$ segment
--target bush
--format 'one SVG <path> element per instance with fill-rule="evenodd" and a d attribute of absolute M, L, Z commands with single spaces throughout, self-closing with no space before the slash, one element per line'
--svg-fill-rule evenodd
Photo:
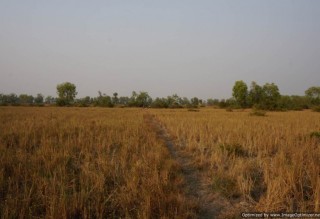
<path fill-rule="evenodd" d="M 320 106 L 315 106 L 313 109 L 314 112 L 320 112 Z"/>

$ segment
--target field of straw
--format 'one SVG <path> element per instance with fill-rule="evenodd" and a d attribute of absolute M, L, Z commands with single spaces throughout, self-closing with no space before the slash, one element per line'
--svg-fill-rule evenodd
<path fill-rule="evenodd" d="M 146 119 L 146 115 L 152 115 L 158 123 L 168 131 L 178 153 L 185 155 L 206 181 L 212 190 L 213 197 L 218 197 L 222 200 L 220 216 L 230 208 L 236 209 L 233 215 L 237 218 L 241 211 L 292 212 L 320 212 L 320 114 L 312 111 L 286 112 L 269 112 L 264 116 L 252 116 L 249 111 L 228 111 L 201 107 L 199 111 L 151 109 L 129 109 L 34 107 L 1 107 L 0 112 L 0 218 L 29 218 L 34 217 L 57 218 L 197 218 L 199 211 L 196 200 L 191 200 L 184 190 L 185 179 L 180 166 L 170 153 L 165 142 L 161 140 L 153 128 Z"/>
<path fill-rule="evenodd" d="M 198 112 L 194 112 L 174 110 L 157 110 L 153 112 L 174 137 L 177 147 L 185 153 L 190 155 L 193 163 L 207 178 L 212 187 L 212 190 L 224 196 L 232 204 L 242 203 L 245 207 L 239 207 L 239 211 L 246 209 L 253 211 L 276 212 L 320 212 L 320 113 L 308 111 L 290 112 L 268 112 L 266 116 L 251 116 L 249 111 L 228 112 L 224 110 L 202 109 Z"/>
<path fill-rule="evenodd" d="M 180 185 L 183 179 L 179 175 L 179 168 L 170 157 L 165 146 L 157 140 L 154 132 L 150 131 L 143 118 L 143 112 L 139 109 L 68 108 L 46 107 L 42 108 L 20 107 L 5 107 L 0 109 L 0 218 L 28 218 L 35 217 L 58 218 L 171 218 L 178 216 L 182 218 L 193 217 L 196 206 L 185 198 Z"/>

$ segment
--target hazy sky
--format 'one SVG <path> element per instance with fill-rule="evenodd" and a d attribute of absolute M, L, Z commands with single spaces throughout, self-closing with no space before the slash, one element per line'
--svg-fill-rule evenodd
<path fill-rule="evenodd" d="M 271 81 L 278 85 L 282 94 L 294 94 L 303 95 L 305 90 L 311 86 L 320 86 L 320 0 L 179 0 L 118 1 L 58 0 L 0 0 L 0 93 L 20 93 L 52 95 L 56 96 L 56 84 L 67 81 L 76 84 L 79 98 L 87 95 L 96 96 L 98 90 L 111 95 L 116 91 L 121 95 L 131 95 L 131 91 L 147 91 L 153 97 L 170 95 L 176 93 L 181 96 L 207 98 L 223 98 L 230 97 L 233 84 L 237 80 L 243 80 L 249 84 L 253 81 L 263 84 Z"/>

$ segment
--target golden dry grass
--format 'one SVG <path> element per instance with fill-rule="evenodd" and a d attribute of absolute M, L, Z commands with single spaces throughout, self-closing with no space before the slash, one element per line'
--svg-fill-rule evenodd
<path fill-rule="evenodd" d="M 235 206 L 240 203 L 247 203 L 248 208 L 239 207 L 239 211 L 246 209 L 254 211 L 286 211 L 319 212 L 320 208 L 320 138 L 311 132 L 320 132 L 320 113 L 308 111 L 294 112 L 269 112 L 263 117 L 252 116 L 249 111 L 240 110 L 232 112 L 228 112 L 224 110 L 210 109 L 206 108 L 196 112 L 189 112 L 185 110 L 156 110 L 152 111 L 175 138 L 180 150 L 190 155 L 195 166 L 202 170 L 210 179 L 213 191 L 226 197 Z"/>
<path fill-rule="evenodd" d="M 179 173 L 179 168 L 169 155 L 166 147 L 156 137 L 143 120 L 143 112 L 137 109 L 67 108 L 38 108 L 16 107 L 2 107 L 0 113 L 0 218 L 26 218 L 35 217 L 58 218 L 178 218 L 194 217 L 195 210 L 193 204 L 186 200 L 181 188 L 182 179 Z"/>
<path fill-rule="evenodd" d="M 183 179 L 179 165 L 171 157 L 165 145 L 144 119 L 145 111 L 140 109 L 68 108 L 55 108 L 1 107 L 0 112 L 0 218 L 28 218 L 32 217 L 63 218 L 196 218 L 199 210 L 196 202 L 185 195 Z M 191 159 L 192 163 L 209 181 L 213 194 L 226 197 L 220 201 L 228 207 L 232 206 L 236 209 L 234 216 L 245 210 L 260 211 L 320 211 L 320 139 L 318 135 L 320 131 L 320 114 L 312 111 L 290 112 L 268 112 L 266 116 L 252 116 L 249 111 L 238 111 L 228 112 L 224 110 L 203 108 L 198 113 L 184 109 L 174 110 L 147 109 L 148 113 L 156 115 L 156 119 L 164 126 L 174 140 L 179 151 Z M 227 216 L 221 212 L 220 218 Z"/>

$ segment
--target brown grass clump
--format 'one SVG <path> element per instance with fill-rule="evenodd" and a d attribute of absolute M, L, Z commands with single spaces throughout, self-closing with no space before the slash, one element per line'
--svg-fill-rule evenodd
<path fill-rule="evenodd" d="M 309 111 L 281 112 L 269 112 L 267 117 L 260 119 L 254 116 L 248 118 L 246 110 L 242 112 L 229 113 L 224 110 L 210 109 L 205 109 L 200 112 L 191 116 L 180 110 L 170 111 L 153 110 L 163 124 L 170 130 L 181 150 L 193 157 L 194 163 L 202 172 L 211 178 L 213 192 L 221 194 L 229 199 L 230 203 L 239 208 L 239 212 L 245 210 L 272 212 L 276 211 L 299 212 L 319 212 L 320 208 L 320 151 L 318 133 L 310 134 L 315 130 L 320 130 L 320 115 Z"/>
<path fill-rule="evenodd" d="M 266 111 L 263 110 L 253 109 L 250 113 L 251 116 L 266 116 Z"/>
<path fill-rule="evenodd" d="M 63 218 L 172 218 L 179 217 L 183 218 L 194 217 L 195 211 L 184 195 L 180 188 L 183 181 L 179 174 L 179 167 L 170 157 L 167 149 L 148 128 L 143 120 L 143 113 L 136 109 L 66 108 L 42 108 L 9 107 L 0 109 L 0 218 L 28 218 L 32 217 Z"/>

